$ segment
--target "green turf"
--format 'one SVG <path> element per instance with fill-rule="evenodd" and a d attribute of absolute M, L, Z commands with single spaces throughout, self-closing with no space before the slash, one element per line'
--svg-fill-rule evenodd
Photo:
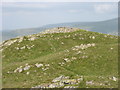
<path fill-rule="evenodd" d="M 3 50 L 2 55 L 2 56 L 6 55 L 2 59 L 3 65 L 2 63 L 3 73 L 3 87 L 6 88 L 28 88 L 45 83 L 50 83 L 52 79 L 61 75 L 65 75 L 68 76 L 73 77 L 77 75 L 81 75 L 84 76 L 84 81 L 80 83 L 79 84 L 79 88 L 84 88 L 88 87 L 93 88 L 114 88 L 118 87 L 118 83 L 114 81 L 109 79 L 109 77 L 114 77 L 112 76 L 118 77 L 118 41 L 117 36 L 108 35 L 105 38 L 106 34 L 102 34 L 100 33 L 87 31 L 83 30 L 67 33 L 59 33 L 49 34 L 43 35 L 46 37 L 41 37 L 37 36 L 39 38 L 33 41 L 29 41 L 27 36 L 25 36 L 23 41 L 19 43 L 20 42 L 15 42 L 15 43 L 9 46 L 7 46 L 7 48 Z M 27 70 L 21 73 L 7 73 L 9 70 L 9 72 L 13 72 L 16 68 L 20 66 L 24 66 L 26 63 L 30 64 L 32 68 L 29 70 L 30 74 L 26 75 Z M 71 48 L 77 45 L 83 44 L 87 44 L 90 43 L 95 43 L 95 47 L 90 47 L 86 49 L 82 50 L 81 49 L 77 51 L 72 50 Z M 41 68 L 36 68 L 34 65 L 35 63 L 50 64 L 50 66 L 48 70 L 44 71 L 43 72 Z M 76 60 L 74 60 L 70 62 L 64 63 L 66 64 L 62 66 L 58 64 L 61 62 L 66 62 L 62 59 L 67 58 L 71 60 L 72 57 L 76 57 Z M 16 50 L 15 47 L 22 47 L 26 45 L 30 46 L 34 45 L 34 47 L 30 49 Z M 90 80 L 92 80 L 97 84 L 95 85 L 86 85 L 85 82 Z M 105 83 L 109 81 L 110 85 L 101 86 L 96 83 L 100 82 Z M 95 39 L 88 38 L 91 36 L 95 36 Z M 83 52 L 79 54 L 75 54 L 79 51 Z M 82 58 L 83 56 L 87 56 L 87 58 Z M 71 37 L 65 38 L 65 36 L 69 36 Z M 99 78 L 97 77 L 101 76 L 104 78 Z M 84 40 L 79 39 L 84 37 Z M 36 36 L 37 34 L 36 34 L 32 36 Z M 69 50 L 69 52 L 66 51 Z M 64 44 L 61 43 L 63 42 Z"/>

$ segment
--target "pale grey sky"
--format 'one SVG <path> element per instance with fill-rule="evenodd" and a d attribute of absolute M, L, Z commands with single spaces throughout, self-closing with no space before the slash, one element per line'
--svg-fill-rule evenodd
<path fill-rule="evenodd" d="M 3 26 L 3 30 L 11 30 L 23 28 L 39 27 L 43 25 L 50 24 L 60 23 L 69 22 L 83 22 L 100 21 L 115 18 L 117 18 L 118 14 L 118 10 L 117 1 L 116 3 L 114 2 L 110 3 L 108 2 L 104 3 L 106 2 L 73 2 L 36 2 L 19 2 L 13 3 L 15 2 L 6 2 L 8 3 L 3 3 L 2 10 L 4 11 L 2 12 L 3 18 L 2 16 L 3 20 L 2 24 Z"/>

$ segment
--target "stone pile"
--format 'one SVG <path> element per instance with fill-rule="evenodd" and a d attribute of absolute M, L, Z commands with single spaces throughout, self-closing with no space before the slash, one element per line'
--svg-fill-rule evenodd
<path fill-rule="evenodd" d="M 42 84 L 31 88 L 77 88 L 79 83 L 81 83 L 79 82 L 83 80 L 83 77 L 72 79 L 68 76 L 67 76 L 62 75 L 52 80 L 52 82 L 48 84 Z M 82 78 L 82 79 L 81 80 L 81 78 Z"/>
<path fill-rule="evenodd" d="M 50 29 L 40 33 L 42 33 L 42 34 L 55 33 L 66 33 L 73 32 L 79 30 L 79 28 L 75 28 L 65 27 L 59 27 L 51 29 Z"/>

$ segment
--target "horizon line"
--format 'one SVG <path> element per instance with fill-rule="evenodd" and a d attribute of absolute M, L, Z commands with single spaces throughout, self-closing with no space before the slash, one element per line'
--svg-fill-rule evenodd
<path fill-rule="evenodd" d="M 79 21 L 67 22 L 56 23 L 50 24 L 46 24 L 41 26 L 35 27 L 34 26 L 32 27 L 21 28 L 13 29 L 6 29 L 0 30 L 1 31 L 11 31 L 23 29 L 27 29 L 38 28 L 43 27 L 47 25 L 52 25 L 59 24 L 72 23 L 86 23 L 90 22 L 88 23 L 92 22 L 90 23 L 97 22 L 107 21 L 117 19 L 120 17 L 116 17 L 114 18 L 104 20 L 92 21 L 81 21 L 83 22 Z"/>

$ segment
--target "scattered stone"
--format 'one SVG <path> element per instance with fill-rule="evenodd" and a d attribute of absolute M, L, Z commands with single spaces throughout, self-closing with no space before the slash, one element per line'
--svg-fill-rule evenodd
<path fill-rule="evenodd" d="M 20 73 L 24 70 L 21 68 L 19 68 L 18 71 Z"/>
<path fill-rule="evenodd" d="M 66 49 L 65 51 L 68 52 L 70 51 Z"/>
<path fill-rule="evenodd" d="M 65 42 L 61 42 L 62 46 L 64 43 Z"/>
<path fill-rule="evenodd" d="M 30 65 L 27 64 L 23 69 L 25 70 L 29 70 L 30 69 Z"/>
<path fill-rule="evenodd" d="M 86 85 L 94 85 L 93 80 L 91 81 L 86 81 Z"/>
<path fill-rule="evenodd" d="M 92 39 L 95 39 L 95 36 L 93 36 Z"/>
<path fill-rule="evenodd" d="M 37 63 L 34 65 L 38 68 L 43 66 L 43 64 L 39 64 Z"/>
<path fill-rule="evenodd" d="M 112 79 L 113 81 L 117 81 L 117 78 L 113 76 Z"/>
<path fill-rule="evenodd" d="M 59 63 L 58 64 L 62 66 L 66 63 L 63 62 Z"/>
<path fill-rule="evenodd" d="M 88 58 L 88 56 L 83 56 L 80 58 Z"/>
<path fill-rule="evenodd" d="M 9 74 L 13 72 L 8 71 L 7 73 Z"/>
<path fill-rule="evenodd" d="M 67 58 L 64 58 L 65 63 L 66 62 L 70 62 L 71 61 Z"/>
<path fill-rule="evenodd" d="M 19 72 L 20 74 L 23 70 L 21 65 L 20 67 L 14 70 L 14 73 Z"/>
<path fill-rule="evenodd" d="M 25 49 L 25 46 L 24 46 L 19 49 Z"/>
<path fill-rule="evenodd" d="M 33 41 L 38 38 L 36 37 L 32 36 L 28 38 L 28 40 Z"/>
<path fill-rule="evenodd" d="M 27 64 L 26 63 L 25 67 L 21 66 L 14 70 L 14 73 L 19 72 L 20 73 L 24 71 L 29 70 L 31 66 Z"/>
<path fill-rule="evenodd" d="M 29 72 L 25 73 L 28 75 L 31 73 Z"/>
<path fill-rule="evenodd" d="M 107 35 L 104 35 L 104 37 L 107 37 Z"/>
<path fill-rule="evenodd" d="M 79 51 L 75 54 L 79 54 L 83 52 Z"/>
<path fill-rule="evenodd" d="M 16 51 L 17 50 L 21 49 L 19 47 L 15 47 Z"/>
<path fill-rule="evenodd" d="M 112 50 L 113 50 L 113 48 L 109 48 Z"/>
<path fill-rule="evenodd" d="M 50 65 L 51 64 L 46 64 L 44 65 L 49 67 Z"/>
<path fill-rule="evenodd" d="M 95 43 L 91 43 L 93 44 L 88 44 L 84 45 L 86 44 L 81 44 L 80 46 L 76 46 L 72 47 L 73 48 L 71 49 L 76 51 L 80 49 L 85 49 L 89 47 L 95 46 Z"/>
<path fill-rule="evenodd" d="M 88 38 L 95 39 L 95 36 L 88 36 L 90 37 Z"/>
<path fill-rule="evenodd" d="M 72 60 L 76 60 L 77 58 L 76 57 L 72 57 Z"/>

